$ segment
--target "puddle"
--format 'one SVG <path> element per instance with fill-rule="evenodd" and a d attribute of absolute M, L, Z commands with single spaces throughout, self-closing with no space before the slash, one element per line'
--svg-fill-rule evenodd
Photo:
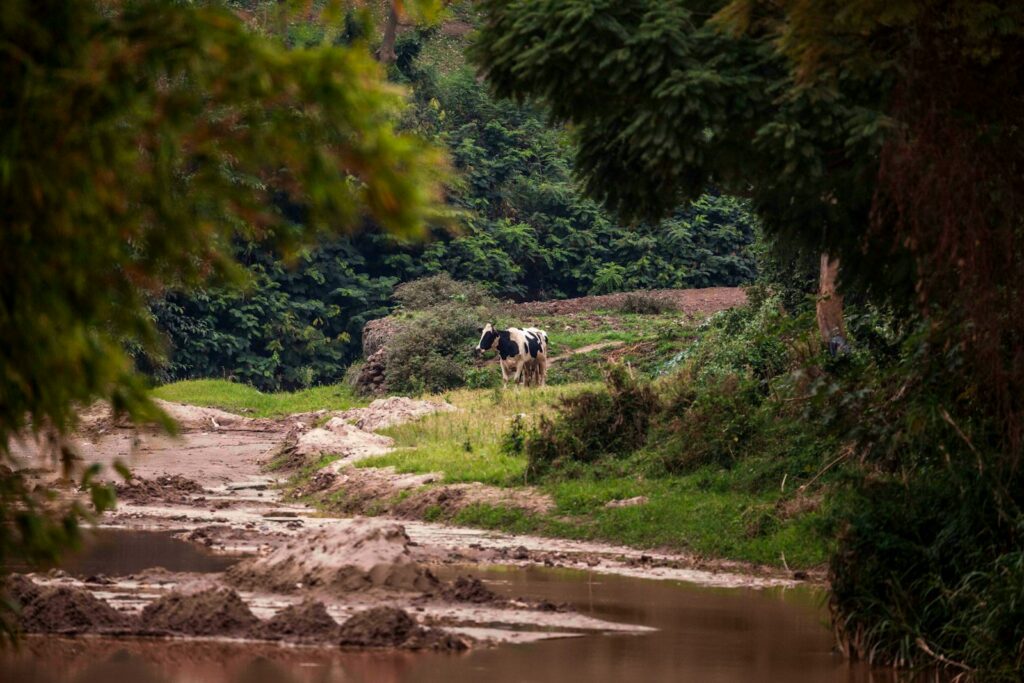
<path fill-rule="evenodd" d="M 236 562 L 238 558 L 212 553 L 195 544 L 175 538 L 171 531 L 130 531 L 111 529 L 98 529 L 88 535 L 81 551 L 69 556 L 61 563 L 60 568 L 77 578 L 100 574 L 111 576 L 127 575 L 155 567 L 162 567 L 173 572 L 187 572 L 210 573 L 223 571 Z"/>
<path fill-rule="evenodd" d="M 542 568 L 471 570 L 494 590 L 505 595 L 572 603 L 581 613 L 604 619 L 654 627 L 658 631 L 641 635 L 602 634 L 480 649 L 461 655 L 345 651 L 220 642 L 29 638 L 19 653 L 0 653 L 0 680 L 42 683 L 108 683 L 112 680 L 159 681 L 166 683 L 379 683 L 436 682 L 539 683 L 653 681 L 690 681 L 730 683 L 743 681 L 872 683 L 893 680 L 888 674 L 847 662 L 833 652 L 830 634 L 824 625 L 819 594 L 806 588 L 761 590 L 701 588 L 686 584 Z M 441 571 L 447 579 L 460 572 Z"/>

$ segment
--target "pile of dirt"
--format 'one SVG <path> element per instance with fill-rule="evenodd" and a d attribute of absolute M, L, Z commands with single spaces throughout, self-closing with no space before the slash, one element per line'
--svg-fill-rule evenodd
<path fill-rule="evenodd" d="M 369 359 L 385 348 L 390 340 L 401 328 L 401 323 L 395 318 L 389 316 L 367 322 L 364 326 L 362 332 L 362 343 L 363 357 Z"/>
<path fill-rule="evenodd" d="M 430 571 L 414 562 L 410 551 L 411 541 L 401 525 L 366 519 L 358 520 L 339 528 L 328 527 L 306 533 L 260 557 L 245 560 L 231 567 L 226 575 L 234 584 L 244 588 L 272 590 L 286 592 L 300 587 L 345 592 L 379 589 L 426 592 L 435 592 L 441 585 Z"/>
<path fill-rule="evenodd" d="M 400 474 L 393 467 L 369 468 L 338 467 L 335 462 L 320 471 L 333 473 L 334 477 L 329 485 L 322 492 L 343 491 L 345 495 L 338 497 L 332 497 L 325 506 L 333 512 L 352 514 L 364 512 L 372 508 L 393 515 L 397 514 L 394 505 L 387 505 L 388 501 L 400 493 L 411 492 L 416 496 L 416 491 L 443 478 L 443 474 L 437 473 L 416 474 L 412 473 Z M 417 518 L 416 515 L 408 514 L 405 518 Z M 302 493 L 312 493 L 306 488 Z M 319 477 L 319 472 L 314 478 Z"/>
<path fill-rule="evenodd" d="M 234 590 L 220 588 L 211 588 L 190 594 L 175 592 L 162 597 L 146 606 L 141 613 L 141 622 L 144 630 L 199 636 L 242 636 L 261 623 Z"/>
<path fill-rule="evenodd" d="M 28 604 L 33 600 L 41 593 L 42 589 L 30 579 L 20 574 L 10 574 L 3 583 L 0 589 L 0 594 L 7 597 L 10 601 L 19 606 L 24 606 Z"/>
<path fill-rule="evenodd" d="M 51 587 L 41 587 L 22 577 L 8 582 L 6 589 L 21 607 L 19 626 L 27 633 L 54 633 L 67 634 L 90 633 L 117 633 L 130 629 L 134 622 L 132 618 L 119 612 L 102 600 L 98 599 L 86 590 L 65 586 Z"/>
<path fill-rule="evenodd" d="M 454 406 L 443 401 L 419 400 L 401 396 L 376 399 L 368 407 L 348 410 L 339 414 L 340 418 L 354 424 L 363 430 L 374 431 L 399 424 L 416 420 L 436 412 L 449 412 L 457 410 Z"/>
<path fill-rule="evenodd" d="M 321 427 L 306 431 L 296 430 L 290 432 L 279 450 L 279 457 L 283 457 L 285 466 L 290 467 L 300 467 L 326 454 L 339 455 L 348 460 L 353 461 L 386 453 L 392 448 L 393 441 L 388 437 L 367 431 L 336 417 L 329 420 Z"/>
<path fill-rule="evenodd" d="M 342 624 L 339 630 L 338 643 L 342 646 L 377 647 L 416 649 L 432 649 L 450 651 L 458 651 L 467 649 L 468 645 L 465 640 L 440 630 L 423 628 L 404 610 L 392 607 L 377 607 L 357 613 Z"/>
<path fill-rule="evenodd" d="M 303 642 L 336 642 L 339 637 L 339 625 L 328 613 L 323 603 L 318 601 L 306 601 L 298 605 L 293 605 L 280 610 L 270 619 L 261 623 L 250 632 L 250 637 L 268 640 L 285 640 Z"/>
<path fill-rule="evenodd" d="M 379 395 L 387 392 L 386 374 L 387 348 L 380 348 L 366 359 L 360 369 L 355 381 L 356 390 L 360 395 Z"/>
<path fill-rule="evenodd" d="M 561 314 L 568 314 L 599 310 L 618 310 L 628 296 L 639 294 L 662 302 L 690 315 L 709 315 L 719 311 L 746 304 L 746 293 L 739 287 L 713 287 L 700 289 L 677 289 L 645 290 L 638 292 L 628 292 L 561 300 L 528 302 L 510 305 L 511 312 L 520 316 Z"/>
<path fill-rule="evenodd" d="M 477 604 L 492 603 L 502 600 L 499 596 L 491 590 L 478 578 L 466 576 L 459 576 L 453 582 L 442 589 L 441 596 L 447 600 L 457 602 L 468 602 Z"/>
<path fill-rule="evenodd" d="M 176 504 L 188 504 L 194 496 L 201 495 L 205 492 L 202 486 L 195 481 L 179 475 L 168 475 L 164 474 L 153 479 L 139 478 L 133 478 L 127 482 L 116 485 L 116 489 L 118 500 L 140 504 L 158 501 Z"/>

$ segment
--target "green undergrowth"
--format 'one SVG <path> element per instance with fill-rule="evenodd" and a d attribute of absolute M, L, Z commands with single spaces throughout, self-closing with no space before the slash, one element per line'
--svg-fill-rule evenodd
<path fill-rule="evenodd" d="M 393 466 L 402 473 L 444 472 L 444 482 L 479 482 L 502 487 L 535 486 L 552 497 L 556 507 L 548 514 L 534 514 L 516 508 L 475 505 L 446 518 L 439 509 L 430 519 L 519 533 L 527 532 L 574 539 L 601 540 L 641 547 L 689 551 L 703 555 L 796 568 L 819 566 L 826 560 L 827 546 L 821 528 L 820 496 L 813 497 L 801 507 L 793 504 L 795 485 L 785 486 L 784 477 L 793 482 L 808 478 L 806 461 L 781 465 L 777 457 L 750 458 L 733 467 L 707 465 L 686 473 L 653 473 L 654 452 L 642 451 L 628 458 L 565 468 L 561 476 L 532 475 L 523 448 L 539 420 L 552 418 L 564 402 L 601 389 L 600 383 L 579 383 L 532 390 L 462 390 L 442 396 L 460 408 L 459 412 L 438 414 L 384 431 L 396 440 L 395 452 L 360 462 L 361 467 Z M 610 502 L 644 495 L 647 503 L 631 507 L 606 507 Z"/>
<path fill-rule="evenodd" d="M 319 386 L 293 392 L 264 393 L 250 386 L 226 380 L 210 379 L 180 381 L 156 387 L 151 393 L 157 398 L 173 402 L 216 408 L 252 417 L 280 417 L 295 413 L 310 412 L 322 409 L 331 410 L 343 410 L 366 404 L 355 396 L 350 388 L 342 384 Z"/>

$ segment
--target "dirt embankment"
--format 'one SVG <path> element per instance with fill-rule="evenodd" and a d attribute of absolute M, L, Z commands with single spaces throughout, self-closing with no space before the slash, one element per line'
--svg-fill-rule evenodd
<path fill-rule="evenodd" d="M 627 297 L 638 294 L 655 299 L 677 309 L 681 312 L 693 316 L 706 316 L 726 309 L 744 305 L 747 301 L 745 292 L 740 287 L 714 287 L 699 289 L 667 289 L 588 296 L 571 299 L 528 302 L 510 305 L 510 310 L 521 315 L 558 315 L 603 310 L 613 310 L 621 307 Z"/>

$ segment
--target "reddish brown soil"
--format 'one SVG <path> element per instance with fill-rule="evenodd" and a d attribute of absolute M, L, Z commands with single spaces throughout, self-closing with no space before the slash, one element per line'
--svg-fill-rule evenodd
<path fill-rule="evenodd" d="M 675 306 L 684 314 L 705 316 L 723 310 L 746 304 L 746 293 L 739 287 L 716 287 L 700 289 L 668 289 L 644 291 L 639 293 Z M 613 310 L 621 306 L 625 298 L 634 293 L 617 293 L 608 295 L 588 296 L 563 300 L 528 302 L 515 304 L 510 307 L 513 312 L 522 315 L 568 314 L 598 310 Z"/>
<path fill-rule="evenodd" d="M 129 482 L 118 484 L 116 488 L 118 500 L 133 503 L 145 503 L 158 501 L 179 504 L 184 504 L 190 502 L 194 496 L 201 495 L 204 491 L 203 487 L 195 481 L 179 475 L 168 475 L 164 474 L 151 479 L 141 478 L 132 478 Z"/>
<path fill-rule="evenodd" d="M 436 649 L 450 651 L 465 650 L 469 645 L 462 639 L 442 631 L 420 627 L 408 613 L 401 609 L 393 607 L 377 607 L 357 613 L 340 626 L 339 644 L 343 646 L 400 648 L 413 649 Z"/>
<path fill-rule="evenodd" d="M 11 596 L 21 607 L 19 622 L 21 629 L 28 633 L 50 633 L 73 634 L 89 632 L 119 632 L 129 629 L 133 624 L 133 619 L 119 612 L 87 591 L 69 587 L 40 587 L 24 577 L 10 580 L 7 586 Z"/>
<path fill-rule="evenodd" d="M 199 636 L 243 635 L 259 624 L 259 620 L 235 592 L 228 589 L 210 589 L 187 595 L 173 592 L 147 605 L 142 611 L 141 620 L 143 627 L 148 630 Z"/>
<path fill-rule="evenodd" d="M 430 570 L 413 561 L 410 550 L 411 542 L 402 526 L 366 520 L 351 526 L 339 529 L 326 528 L 306 533 L 265 555 L 245 560 L 230 568 L 226 575 L 229 581 L 243 588 L 286 592 L 311 588 L 340 593 L 355 592 L 375 589 L 414 592 L 434 592 L 441 586 Z"/>
<path fill-rule="evenodd" d="M 256 626 L 250 633 L 251 637 L 266 640 L 285 640 L 303 642 L 335 642 L 339 637 L 339 625 L 328 613 L 323 603 L 318 601 L 307 601 L 297 605 L 292 605 L 281 610 L 270 619 Z"/>

